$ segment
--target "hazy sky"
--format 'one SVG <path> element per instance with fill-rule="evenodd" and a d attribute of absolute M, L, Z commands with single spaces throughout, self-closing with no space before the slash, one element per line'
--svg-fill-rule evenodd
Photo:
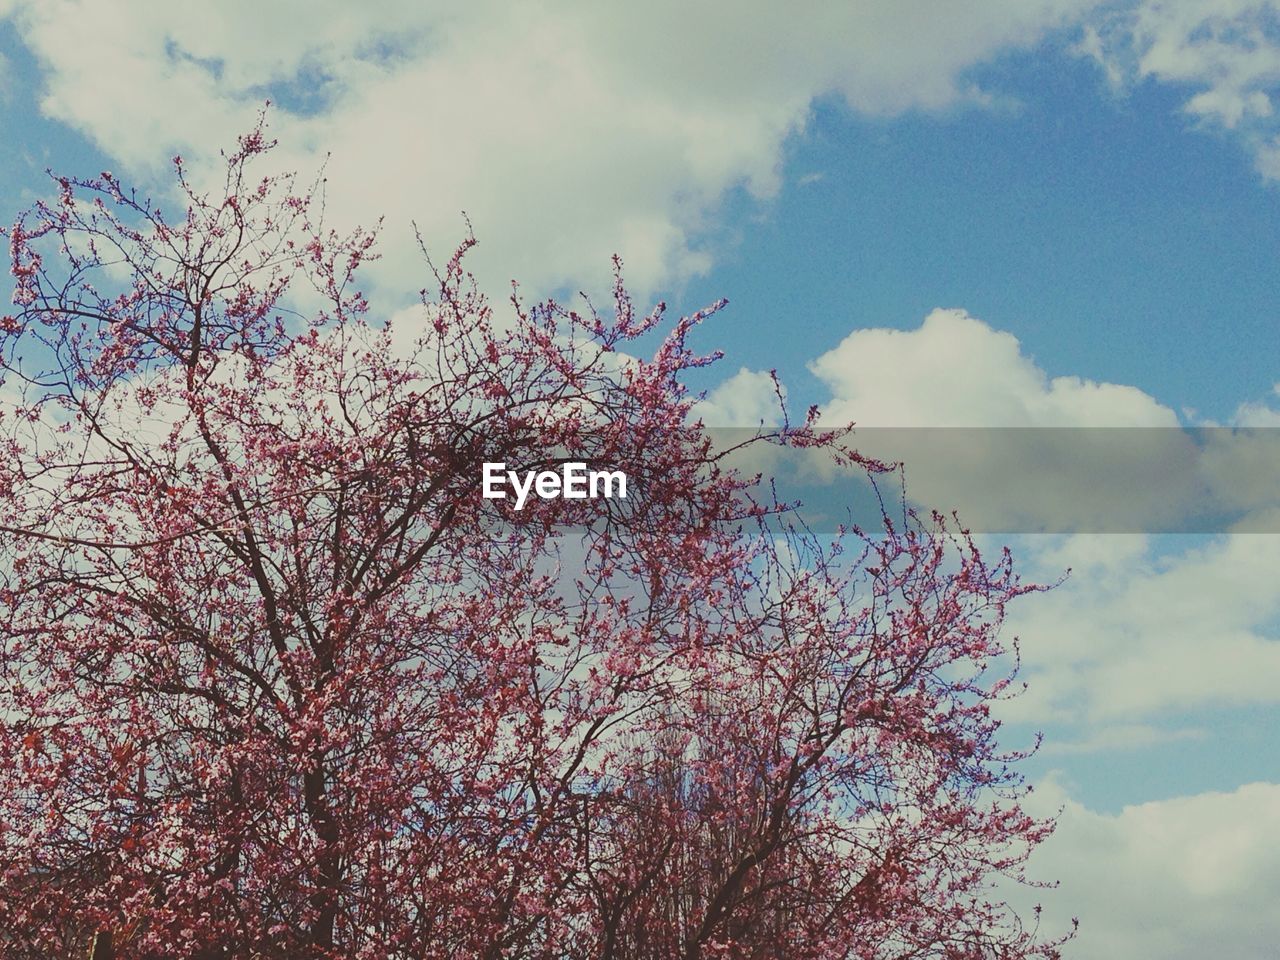
<path fill-rule="evenodd" d="M 705 377 L 708 421 L 749 424 L 768 417 L 774 367 L 797 406 L 819 401 L 834 417 L 897 425 L 1030 426 L 1280 425 L 1280 116 L 1280 3 L 1221 0 L 912 2 L 685 4 L 308 3 L 0 2 L 0 195 L 4 220 L 47 189 L 43 168 L 87 175 L 108 168 L 165 197 L 168 160 L 180 152 L 199 176 L 268 100 L 280 167 L 314 171 L 327 153 L 330 217 L 345 223 L 387 217 L 372 284 L 375 307 L 398 309 L 422 283 L 409 221 L 442 253 L 462 236 L 465 209 L 481 242 L 471 265 L 493 291 L 517 278 L 531 296 L 602 289 L 615 251 L 637 296 L 689 311 L 724 296 L 731 304 L 697 338 L 728 356 Z M 1020 540 L 1016 545 L 1030 570 L 1051 581 L 1070 565 L 1072 578 L 1015 613 L 1031 692 L 1009 709 L 1015 737 L 1042 728 L 1049 738 L 1031 768 L 1045 810 L 1064 809 L 1060 830 L 1034 864 L 1063 887 L 1044 894 L 1050 919 L 1079 914 L 1083 931 L 1071 955 L 1102 960 L 1273 956 L 1280 929 L 1280 557 L 1280 536 L 1161 537 L 1094 535 Z"/>

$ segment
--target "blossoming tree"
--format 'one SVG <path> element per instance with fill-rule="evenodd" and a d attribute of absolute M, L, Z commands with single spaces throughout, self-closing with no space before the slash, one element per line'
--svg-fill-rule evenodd
<path fill-rule="evenodd" d="M 226 157 L 225 190 L 201 192 L 175 161 L 184 208 L 172 216 L 113 178 L 57 179 L 59 198 L 35 206 L 8 231 L 16 293 L 0 332 L 0 950 L 6 957 L 389 958 L 1023 958 L 1058 952 L 990 891 L 993 878 L 1014 876 L 1049 826 L 1019 809 L 1020 781 L 997 744 L 989 706 L 1010 684 L 998 630 L 1006 603 L 1024 593 L 1007 555 L 986 561 L 965 536 L 911 517 L 830 543 L 785 532 L 785 516 L 720 461 L 681 381 L 705 362 L 685 345 L 701 314 L 672 323 L 636 312 L 619 284 L 610 311 L 519 304 L 496 319 L 456 256 L 432 276 L 418 312 L 376 322 L 356 278 L 375 248 L 372 232 L 338 235 L 318 223 L 317 202 L 290 177 L 253 175 L 269 145 L 259 128 Z M 482 463 L 545 466 L 563 454 L 625 470 L 643 489 L 624 501 L 538 501 L 519 513 L 479 495 Z M 813 447 L 855 469 L 879 470 L 811 423 L 761 441 Z M 658 345 L 649 360 L 632 358 L 643 335 Z"/>

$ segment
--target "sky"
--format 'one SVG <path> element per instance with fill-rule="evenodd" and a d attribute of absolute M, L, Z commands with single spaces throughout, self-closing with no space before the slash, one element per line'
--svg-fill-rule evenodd
<path fill-rule="evenodd" d="M 381 258 L 369 277 L 375 305 L 394 312 L 423 284 L 411 224 L 441 253 L 463 238 L 466 211 L 480 244 L 470 262 L 486 288 L 501 292 L 515 278 L 529 297 L 605 290 L 613 253 L 621 254 L 634 297 L 687 312 L 726 296 L 731 304 L 698 332 L 695 346 L 727 355 L 699 376 L 707 423 L 745 426 L 771 418 L 774 369 L 796 410 L 817 402 L 830 420 L 889 426 L 1280 426 L 1280 115 L 1280 4 L 1242 0 L 995 0 L 947 5 L 901 0 L 800 4 L 383 3 L 363 5 L 317 0 L 300 21 L 286 4 L 0 0 L 0 220 L 48 192 L 45 168 L 86 175 L 108 168 L 164 198 L 169 159 L 180 153 L 198 178 L 268 101 L 280 167 L 316 171 L 327 155 L 328 213 L 337 224 L 384 220 Z M 1114 960 L 1271 957 L 1280 938 L 1280 747 L 1280 536 L 1084 534 L 1013 538 L 1024 568 L 1045 581 L 1068 580 L 1013 613 L 1030 691 L 1008 708 L 1011 738 L 1046 732 L 1045 746 L 1028 766 L 1039 810 L 1062 813 L 1058 831 L 1033 860 L 1033 873 L 1063 884 L 1043 893 L 1047 923 L 1082 920 L 1068 956 Z"/>

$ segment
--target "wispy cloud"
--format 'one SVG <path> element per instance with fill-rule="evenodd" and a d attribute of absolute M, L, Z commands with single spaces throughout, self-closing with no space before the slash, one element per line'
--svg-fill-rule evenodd
<path fill-rule="evenodd" d="M 1270 0 L 1142 0 L 1138 3 L 1109 7 L 1087 27 L 1077 51 L 1101 64 L 1111 84 L 1119 89 L 1140 80 L 1153 80 L 1186 90 L 1182 108 L 1193 121 L 1236 134 L 1253 154 L 1259 172 L 1269 179 L 1280 179 L 1280 118 L 1276 117 L 1275 98 L 1280 92 L 1280 6 Z"/>

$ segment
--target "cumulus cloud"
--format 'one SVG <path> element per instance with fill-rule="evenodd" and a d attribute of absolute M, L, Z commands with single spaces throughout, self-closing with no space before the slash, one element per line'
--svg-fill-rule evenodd
<path fill-rule="evenodd" d="M 43 67 L 46 113 L 79 129 L 133 172 L 153 172 L 173 151 L 196 155 L 232 141 L 267 95 L 275 98 L 274 130 L 290 153 L 285 162 L 309 170 L 329 150 L 329 211 L 346 222 L 387 213 L 387 258 L 378 269 L 399 280 L 421 274 L 407 239 L 409 218 L 419 220 L 433 249 L 446 254 L 464 231 L 459 211 L 469 212 L 482 245 L 475 261 L 484 276 L 517 277 L 540 291 L 605 275 L 612 252 L 624 255 L 632 285 L 647 291 L 708 269 L 712 254 L 702 239 L 726 192 L 740 187 L 763 199 L 778 191 L 782 142 L 805 125 L 814 98 L 834 92 L 865 113 L 936 109 L 982 97 L 967 72 L 1000 51 L 1034 44 L 1049 31 L 1075 21 L 1093 0 L 1000 0 L 964 8 L 901 0 L 815 7 L 801 16 L 777 4 L 753 3 L 732 9 L 671 2 L 625 6 L 573 3 L 539 6 L 389 2 L 372 7 L 320 0 L 299 17 L 293 8 L 238 0 L 196 8 L 150 0 L 103 5 L 76 0 L 15 3 L 12 21 Z"/>
<path fill-rule="evenodd" d="M 1072 575 L 1054 590 L 1011 608 L 1008 632 L 1020 637 L 1028 692 L 1005 705 L 1005 716 L 1034 723 L 1059 722 L 1087 731 L 1083 746 L 1119 747 L 1140 745 L 1144 724 L 1159 724 L 1161 737 L 1171 735 L 1169 722 L 1179 711 L 1280 702 L 1280 691 L 1273 679 L 1280 675 L 1280 639 L 1276 631 L 1280 607 L 1274 572 L 1280 568 L 1280 537 L 1241 535 L 1202 539 L 1180 552 L 1161 551 L 1159 541 L 1148 536 L 1080 535 L 1048 543 L 1025 542 L 1020 552 L 1032 559 L 1031 576 L 1051 582 L 1070 567 Z"/>
<path fill-rule="evenodd" d="M 810 369 L 829 387 L 832 399 L 823 405 L 824 420 L 833 424 L 851 421 L 874 427 L 1167 427 L 1178 425 L 1176 413 L 1136 387 L 1087 380 L 1074 376 L 1051 377 L 1022 350 L 1019 340 L 958 309 L 935 309 L 916 330 L 903 331 L 874 328 L 854 330 L 839 345 L 810 364 Z"/>
<path fill-rule="evenodd" d="M 1203 422 L 1182 427 L 1175 412 L 1135 386 L 1094 381 L 1076 376 L 1051 376 L 1023 351 L 1018 339 L 958 310 L 937 309 L 916 330 L 858 329 L 809 365 L 831 394 L 820 406 L 826 425 L 856 424 L 853 442 L 862 453 L 882 461 L 905 464 L 908 494 L 918 506 L 959 512 L 961 521 L 976 531 L 1009 533 L 1146 532 L 1280 532 L 1280 430 L 1234 430 Z M 846 516 L 861 491 L 827 459 L 795 453 L 771 459 L 766 469 L 790 495 L 805 502 L 817 524 Z M 705 422 L 713 426 L 752 426 L 780 421 L 773 383 L 767 374 L 743 369 L 716 388 L 701 405 Z M 1264 425 L 1273 414 L 1269 406 L 1243 405 L 1231 426 Z M 856 522 L 875 522 L 859 513 Z"/>
<path fill-rule="evenodd" d="M 931 508 L 960 511 L 961 520 L 976 530 L 1012 532 L 1169 529 L 1183 524 L 1204 483 L 1195 468 L 1196 448 L 1179 430 L 1175 412 L 1133 386 L 1049 374 L 1024 352 L 1018 340 L 957 309 L 936 309 L 915 330 L 859 329 L 809 366 L 830 391 L 830 399 L 821 405 L 825 424 L 857 423 L 855 440 L 862 453 L 905 464 L 908 491 L 914 501 Z"/>
<path fill-rule="evenodd" d="M 1037 852 L 1032 862 L 1036 876 L 1061 879 L 1059 889 L 1039 892 L 1048 929 L 1062 929 L 1071 915 L 1080 917 L 1080 933 L 1066 953 L 1077 960 L 1113 960 L 1117 958 L 1159 958 L 1163 960 L 1204 960 L 1207 956 L 1255 960 L 1272 956 L 1280 936 L 1280 914 L 1274 910 L 1275 891 L 1280 888 L 1280 849 L 1272 839 L 1280 833 L 1280 783 L 1250 783 L 1230 792 L 1213 792 L 1129 806 L 1114 814 L 1092 811 L 1069 795 L 1057 780 L 1049 780 L 1033 794 L 1038 809 L 1049 814 L 1062 807 L 1058 830 Z"/>
<path fill-rule="evenodd" d="M 864 452 L 905 462 L 908 492 L 917 503 L 944 509 L 960 507 L 962 520 L 979 529 L 1032 532 L 1038 520 L 1048 529 L 1150 530 L 1203 503 L 1239 507 L 1248 529 L 1275 529 L 1279 518 L 1262 505 L 1274 504 L 1280 447 L 1270 433 L 1237 435 L 1226 430 L 1184 433 L 1173 410 L 1135 387 L 1049 374 L 1024 352 L 1016 338 L 958 310 L 935 310 L 915 330 L 859 329 L 810 365 L 832 394 L 823 411 L 827 422 L 871 425 L 854 434 Z M 1053 583 L 1070 567 L 1073 575 L 1055 590 L 1013 606 L 1009 632 L 1020 636 L 1029 694 L 1010 702 L 1005 716 L 1038 724 L 1057 722 L 1076 733 L 1061 749 L 1078 752 L 1135 747 L 1198 734 L 1169 719 L 1179 711 L 1278 702 L 1280 694 L 1272 678 L 1280 675 L 1280 595 L 1273 572 L 1280 568 L 1280 537 L 1242 534 L 1202 537 L 1173 552 L 1158 536 L 1112 534 L 1022 538 L 1018 545 L 1033 580 Z M 982 526 L 990 518 L 1027 521 L 1027 526 Z M 1023 430 L 962 429 L 971 427 L 1058 428 Z"/>

